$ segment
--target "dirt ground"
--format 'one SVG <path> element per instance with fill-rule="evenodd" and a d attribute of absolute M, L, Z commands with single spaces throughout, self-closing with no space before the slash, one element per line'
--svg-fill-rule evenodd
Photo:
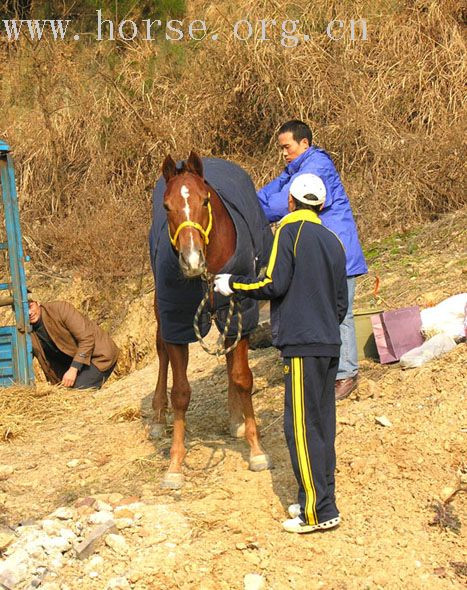
<path fill-rule="evenodd" d="M 40 413 L 26 406 L 18 435 L 0 443 L 1 464 L 13 466 L 12 475 L 0 482 L 0 519 L 11 526 L 30 518 L 38 519 L 85 496 L 115 493 L 139 498 L 160 525 L 158 540 L 141 526 L 122 530 L 131 550 L 126 555 L 116 555 L 107 545 L 97 549 L 105 561 L 105 571 L 96 579 L 84 574 L 81 563 L 67 562 L 57 581 L 72 589 L 104 589 L 109 576 L 127 576 L 133 589 L 241 589 L 245 574 L 260 573 L 269 589 L 293 589 L 464 588 L 467 580 L 465 529 L 467 521 L 465 483 L 466 474 L 465 443 L 467 428 L 467 345 L 461 344 L 451 353 L 418 369 L 403 371 L 397 366 L 382 366 L 368 359 L 361 364 L 359 389 L 338 405 L 337 472 L 336 494 L 342 520 L 338 529 L 309 535 L 291 535 L 280 529 L 287 505 L 295 500 L 295 486 L 282 429 L 283 397 L 281 362 L 274 348 L 250 352 L 256 387 L 254 402 L 265 450 L 273 457 L 275 469 L 255 474 L 247 470 L 247 444 L 228 435 L 226 401 L 227 385 L 224 364 L 209 356 L 197 345 L 191 346 L 189 375 L 193 391 L 188 417 L 188 453 L 185 466 L 186 484 L 182 491 L 168 492 L 158 486 L 168 462 L 170 436 L 154 444 L 146 436 L 157 369 L 156 360 L 92 394 L 39 386 L 35 397 L 42 403 Z M 466 288 L 465 216 L 448 216 L 425 230 L 374 245 L 370 278 L 361 281 L 357 305 L 435 303 Z M 381 280 L 380 301 L 374 299 L 372 277 L 378 274 Z M 383 427 L 374 419 L 385 415 L 391 424 Z M 463 484 L 464 489 L 451 496 Z"/>

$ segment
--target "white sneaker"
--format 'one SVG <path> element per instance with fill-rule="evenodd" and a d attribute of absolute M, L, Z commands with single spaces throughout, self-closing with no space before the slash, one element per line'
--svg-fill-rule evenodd
<path fill-rule="evenodd" d="M 340 521 L 340 517 L 338 516 L 334 518 L 324 522 L 312 525 L 304 523 L 298 515 L 297 517 L 293 518 L 287 520 L 282 523 L 283 528 L 288 532 L 295 533 L 309 533 L 314 531 L 328 529 L 336 527 Z"/>
<path fill-rule="evenodd" d="M 289 505 L 288 509 L 288 513 L 291 518 L 295 518 L 299 516 L 301 511 L 300 504 L 296 503 L 298 504 L 293 504 Z"/>

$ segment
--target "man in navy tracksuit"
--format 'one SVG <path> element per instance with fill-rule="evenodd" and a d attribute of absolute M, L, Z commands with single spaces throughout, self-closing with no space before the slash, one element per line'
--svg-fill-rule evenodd
<path fill-rule="evenodd" d="M 224 274 L 216 275 L 215 290 L 227 296 L 234 293 L 257 299 L 270 299 L 273 343 L 281 352 L 283 358 L 285 383 L 285 405 L 284 428 L 294 472 L 299 486 L 298 503 L 289 506 L 290 519 L 283 523 L 284 529 L 290 532 L 302 533 L 334 527 L 340 522 L 334 492 L 336 414 L 334 385 L 338 367 L 341 340 L 339 326 L 347 313 L 348 299 L 346 272 L 346 259 L 343 247 L 336 235 L 322 224 L 317 214 L 325 202 L 326 190 L 323 181 L 315 174 L 303 174 L 291 183 L 288 200 L 290 213 L 283 218 L 275 236 L 266 274 L 263 279 Z"/>

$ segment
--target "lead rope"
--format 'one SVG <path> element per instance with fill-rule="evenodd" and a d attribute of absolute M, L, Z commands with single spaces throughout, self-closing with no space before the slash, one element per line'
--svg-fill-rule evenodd
<path fill-rule="evenodd" d="M 199 305 L 194 317 L 193 326 L 197 339 L 202 347 L 208 354 L 219 357 L 219 356 L 226 355 L 235 349 L 239 342 L 242 336 L 242 320 L 241 305 L 234 295 L 230 295 L 229 308 L 225 324 L 223 331 L 219 335 L 216 344 L 216 349 L 212 350 L 208 347 L 200 333 L 199 324 L 199 318 L 211 295 L 213 295 L 214 283 L 214 279 L 215 275 L 205 272 L 202 277 L 207 286 L 206 291 Z M 237 306 L 238 324 L 238 328 L 236 338 L 233 344 L 225 349 L 225 344 L 235 310 Z M 211 324 L 214 316 L 211 316 L 210 323 Z"/>

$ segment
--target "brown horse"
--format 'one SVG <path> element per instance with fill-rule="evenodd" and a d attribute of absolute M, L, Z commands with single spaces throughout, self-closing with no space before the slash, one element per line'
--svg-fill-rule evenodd
<path fill-rule="evenodd" d="M 180 171 L 169 154 L 163 162 L 162 171 L 166 184 L 163 205 L 167 213 L 168 231 L 172 247 L 178 255 L 179 268 L 187 280 L 199 277 L 206 271 L 214 274 L 220 271 L 235 252 L 237 241 L 236 228 L 219 195 L 203 178 L 203 164 L 199 156 L 192 152 Z M 157 322 L 156 344 L 159 361 L 159 372 L 153 400 L 154 420 L 150 436 L 154 438 L 162 435 L 166 425 L 168 367 L 170 362 L 173 376 L 171 399 L 173 414 L 173 438 L 170 456 L 170 465 L 160 486 L 175 489 L 183 486 L 182 464 L 186 455 L 185 440 L 185 416 L 190 401 L 191 389 L 187 378 L 188 344 L 176 344 L 165 342 L 162 337 L 156 291 L 154 305 Z M 261 447 L 251 396 L 253 379 L 248 363 L 248 336 L 243 336 L 234 350 L 226 355 L 228 378 L 228 403 L 231 433 L 235 436 L 245 436 L 250 448 L 249 469 L 257 471 L 271 468 L 270 460 Z M 232 341 L 228 339 L 225 346 L 231 345 Z"/>

